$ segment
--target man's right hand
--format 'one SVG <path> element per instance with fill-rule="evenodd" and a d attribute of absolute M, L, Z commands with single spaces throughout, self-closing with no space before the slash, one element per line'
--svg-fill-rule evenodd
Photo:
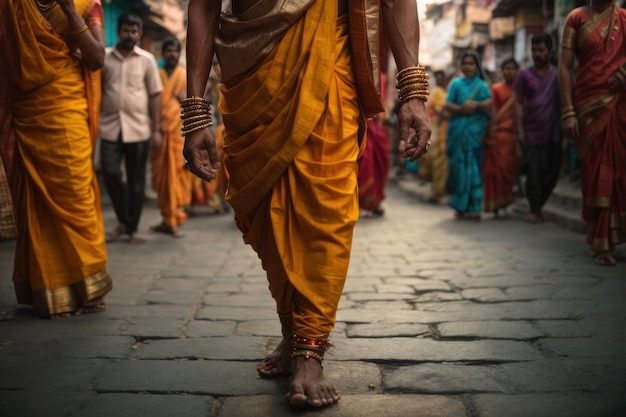
<path fill-rule="evenodd" d="M 188 169 L 196 176 L 208 182 L 211 181 L 217 177 L 215 170 L 221 168 L 221 162 L 219 159 L 216 145 L 216 141 L 212 131 L 208 128 L 203 129 L 192 133 L 186 136 L 183 154 L 187 162 Z"/>

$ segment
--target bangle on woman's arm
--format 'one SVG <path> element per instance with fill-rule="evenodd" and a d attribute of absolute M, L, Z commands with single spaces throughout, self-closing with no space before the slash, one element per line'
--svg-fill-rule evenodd
<path fill-rule="evenodd" d="M 89 26 L 88 28 L 87 24 L 84 24 L 76 30 L 70 33 L 68 37 L 69 40 L 74 40 L 83 36 L 89 31 Z"/>

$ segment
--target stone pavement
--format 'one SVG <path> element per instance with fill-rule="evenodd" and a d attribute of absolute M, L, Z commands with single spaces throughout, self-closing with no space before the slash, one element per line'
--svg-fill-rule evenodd
<path fill-rule="evenodd" d="M 173 417 L 327 416 L 332 417 L 614 417 L 626 415 L 626 302 L 626 255 L 623 247 L 617 255 L 622 263 L 613 269 L 593 265 L 581 235 L 551 224 L 528 225 L 518 219 L 476 222 L 454 221 L 448 208 L 422 203 L 396 185 L 390 183 L 385 218 L 361 220 L 356 227 L 352 261 L 325 369 L 343 395 L 341 402 L 322 411 L 289 409 L 283 398 L 288 383 L 287 379 L 263 380 L 255 373 L 255 363 L 277 343 L 280 333 L 266 281 L 254 252 L 243 244 L 230 216 L 197 215 L 184 228 L 184 240 L 149 233 L 146 245 L 110 244 L 110 266 L 115 282 L 106 313 L 52 320 L 35 319 L 27 309 L 16 309 L 10 279 L 14 242 L 0 243 L 0 312 L 13 320 L 0 321 L 0 416 L 5 417 L 132 417 L 136 416 Z M 141 230 L 159 220 L 152 203 L 146 208 Z M 105 205 L 105 220 L 109 229 L 115 224 L 111 207 Z"/>

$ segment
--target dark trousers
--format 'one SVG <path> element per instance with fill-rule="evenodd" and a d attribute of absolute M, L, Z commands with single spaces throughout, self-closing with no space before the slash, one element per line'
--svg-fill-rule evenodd
<path fill-rule="evenodd" d="M 520 165 L 520 173 L 526 176 L 526 184 L 525 189 L 531 213 L 539 215 L 542 208 L 548 200 L 553 190 L 557 183 L 559 177 L 562 155 L 561 143 L 553 143 L 545 145 L 525 145 L 524 152 Z"/>
<path fill-rule="evenodd" d="M 127 234 L 132 234 L 137 231 L 145 196 L 146 169 L 147 159 L 149 151 L 149 141 L 129 143 L 123 143 L 121 135 L 116 142 L 101 139 L 101 167 L 104 178 L 104 183 L 112 202 L 119 223 L 124 226 Z M 126 173 L 126 183 L 122 180 L 121 161 L 124 160 Z"/>

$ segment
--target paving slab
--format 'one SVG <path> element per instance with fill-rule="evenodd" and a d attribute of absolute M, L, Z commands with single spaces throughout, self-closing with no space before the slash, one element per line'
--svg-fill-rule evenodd
<path fill-rule="evenodd" d="M 73 416 L 79 409 L 93 394 L 90 392 L 77 392 L 53 390 L 47 392 L 43 386 L 41 391 L 30 391 L 0 390 L 0 411 L 3 417 L 41 417 L 64 416 Z"/>
<path fill-rule="evenodd" d="M 117 416 L 124 417 L 139 416 L 162 417 L 184 416 L 193 417 L 205 417 L 210 415 L 214 401 L 214 397 L 201 395 L 166 395 L 144 394 L 131 394 L 100 394 L 92 396 L 82 405 L 80 410 L 69 414 L 70 417 L 108 417 Z"/>
<path fill-rule="evenodd" d="M 128 357 L 132 346 L 135 342 L 134 338 L 126 336 L 99 336 L 95 335 L 86 337 L 72 336 L 67 336 L 61 337 L 50 335 L 46 335 L 37 340 L 33 340 L 28 342 L 18 341 L 6 345 L 2 352 L 4 357 L 37 358 L 37 357 L 48 358 L 109 358 L 116 359 Z"/>
<path fill-rule="evenodd" d="M 543 332 L 547 336 L 554 338 L 560 338 L 558 337 L 568 338 L 572 337 L 579 338 L 584 338 L 593 336 L 597 334 L 597 327 L 584 320 L 579 321 L 573 320 L 540 320 L 534 322 L 535 326 Z"/>
<path fill-rule="evenodd" d="M 466 361 L 522 361 L 537 360 L 542 358 L 541 353 L 531 345 L 524 342 L 497 340 L 462 341 L 438 341 L 429 339 L 411 338 L 390 338 L 378 339 L 374 342 L 366 338 L 351 338 L 336 341 L 335 360 L 406 361 L 423 362 Z"/>
<path fill-rule="evenodd" d="M 104 360 L 96 359 L 57 358 L 53 359 L 46 357 L 3 357 L 0 361 L 0 390 L 27 390 L 52 392 L 59 391 L 91 391 L 96 380 L 102 371 L 106 363 Z"/>
<path fill-rule="evenodd" d="M 185 325 L 186 321 L 181 319 L 158 318 L 146 317 L 128 318 L 119 326 L 119 334 L 131 336 L 136 339 L 152 339 L 175 338 L 181 338 L 184 334 L 183 328 Z"/>
<path fill-rule="evenodd" d="M 199 338 L 224 336 L 229 336 L 233 333 L 237 326 L 237 323 L 233 321 L 219 321 L 197 320 L 193 320 L 187 324 L 184 330 L 184 336 L 191 338 Z"/>
<path fill-rule="evenodd" d="M 531 340 L 544 336 L 544 333 L 531 323 L 523 321 L 490 321 L 466 322 L 450 322 L 437 325 L 437 331 L 442 339 L 455 338 L 491 339 Z"/>
<path fill-rule="evenodd" d="M 135 349 L 132 353 L 131 357 L 135 359 L 186 359 L 234 360 L 249 361 L 258 360 L 264 358 L 264 347 L 268 342 L 267 338 L 259 337 L 225 336 L 225 337 L 192 338 L 169 340 L 154 340 L 141 344 L 139 348 Z"/>
<path fill-rule="evenodd" d="M 246 307 L 212 306 L 206 306 L 197 310 L 194 317 L 199 320 L 228 320 L 241 321 L 265 319 L 270 320 L 278 320 L 278 316 L 275 307 L 256 307 L 254 306 Z"/>
<path fill-rule="evenodd" d="M 605 337 L 573 338 L 545 339 L 537 340 L 537 345 L 542 349 L 548 349 L 560 356 L 575 357 L 613 358 L 626 357 L 626 336 L 617 336 L 615 337 Z"/>
<path fill-rule="evenodd" d="M 191 361 L 184 360 L 176 361 L 127 360 L 106 363 L 95 386 L 97 392 L 122 393 L 140 393 L 144 392 L 164 394 L 180 393 L 217 396 L 238 396 L 267 394 L 272 395 L 284 395 L 288 390 L 289 378 L 261 379 L 256 370 L 256 362 L 216 361 L 201 360 Z M 382 386 L 381 372 L 377 366 L 369 363 L 351 362 L 343 363 L 328 359 L 325 363 L 326 375 L 335 385 L 339 392 L 347 394 L 354 394 L 380 390 Z"/>
<path fill-rule="evenodd" d="M 431 334 L 430 326 L 417 324 L 402 324 L 394 326 L 389 326 L 382 323 L 376 323 L 374 324 L 356 324 L 347 326 L 346 331 L 348 337 L 380 338 L 395 337 L 413 337 L 427 335 Z"/>
<path fill-rule="evenodd" d="M 326 417 L 378 417 L 382 416 L 405 417 L 458 417 L 466 415 L 466 407 L 461 399 L 453 397 L 414 395 L 355 395 L 343 396 L 339 402 L 321 410 L 310 409 L 300 410 L 290 407 L 282 396 L 231 397 L 226 399 L 220 409 L 218 417 L 278 416 L 283 417 L 312 417 L 322 415 Z"/>
<path fill-rule="evenodd" d="M 626 398 L 621 394 L 602 394 L 561 393 L 557 394 L 500 395 L 494 394 L 482 394 L 473 396 L 472 401 L 479 417 L 565 417 L 616 417 L 623 416 L 626 411 Z"/>

